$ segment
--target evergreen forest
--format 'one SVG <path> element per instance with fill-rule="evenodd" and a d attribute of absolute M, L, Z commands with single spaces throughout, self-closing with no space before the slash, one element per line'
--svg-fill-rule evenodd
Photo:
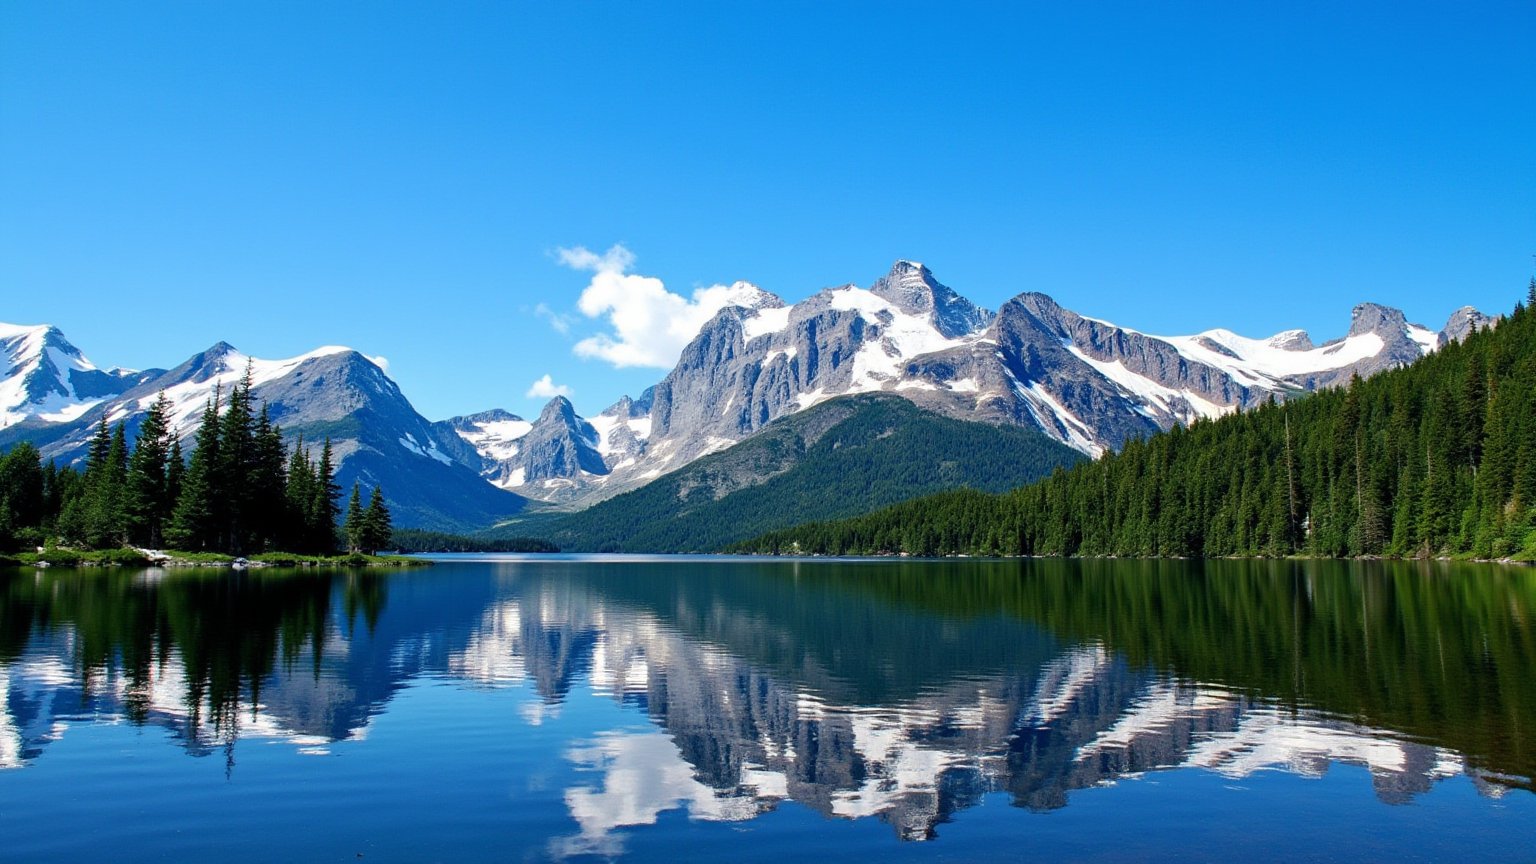
<path fill-rule="evenodd" d="M 1536 283 L 1532 279 L 1527 300 L 1494 327 L 1474 332 L 1410 365 L 1341 387 L 1183 427 L 1128 444 L 1121 452 L 1054 473 L 1045 480 L 1000 495 L 963 490 L 914 499 L 868 515 L 776 531 L 732 547 L 733 551 L 779 554 L 855 554 L 1200 557 L 1303 555 L 1325 557 L 1464 557 L 1536 559 Z"/>
<path fill-rule="evenodd" d="M 127 546 L 240 555 L 277 551 L 320 556 L 335 555 L 343 545 L 352 552 L 372 552 L 387 545 L 391 538 L 390 513 L 377 486 L 364 506 L 359 487 L 354 487 L 344 526 L 338 530 L 340 488 L 336 485 L 330 439 L 323 440 L 316 460 L 301 437 L 289 451 L 264 405 L 257 412 L 251 396 L 250 373 L 225 396 L 218 391 L 205 407 L 189 460 L 171 423 L 172 405 L 163 392 L 147 413 L 130 447 L 123 422 L 111 426 L 104 415 L 91 439 L 82 470 L 45 463 L 36 447 L 23 441 L 0 457 L 0 553 L 56 544 L 85 549 L 114 549 Z"/>

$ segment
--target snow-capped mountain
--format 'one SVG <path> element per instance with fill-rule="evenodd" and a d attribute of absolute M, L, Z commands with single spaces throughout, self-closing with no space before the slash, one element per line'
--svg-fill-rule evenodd
<path fill-rule="evenodd" d="M 737 303 L 718 312 L 685 348 L 673 370 L 637 399 L 624 398 L 594 417 L 581 417 L 564 397 L 553 400 L 531 421 L 498 409 L 431 424 L 418 414 L 379 365 L 349 348 L 327 347 L 285 360 L 252 359 L 221 342 L 168 372 L 98 369 L 55 328 L 0 325 L 0 447 L 28 439 L 63 462 L 80 458 L 92 425 L 102 416 L 133 429 L 162 390 L 172 399 L 174 423 L 189 439 L 211 394 L 231 388 L 249 369 L 257 394 L 290 436 L 332 437 L 343 483 L 383 483 L 403 525 L 482 527 L 520 508 L 524 497 L 574 504 L 590 503 L 630 489 L 746 439 L 775 419 L 844 395 L 886 391 L 956 419 L 1038 427 L 1055 440 L 1094 456 L 1156 431 L 1343 382 L 1411 361 L 1494 320 L 1470 308 L 1459 309 L 1439 332 L 1407 321 L 1399 310 L 1373 304 L 1357 305 L 1346 336 L 1318 345 L 1301 330 L 1253 340 L 1222 329 L 1189 336 L 1153 336 L 1072 312 L 1041 293 L 1020 293 L 994 314 L 954 292 L 918 262 L 899 261 L 868 289 L 849 284 L 826 289 L 794 305 L 745 282 L 731 288 Z"/>
<path fill-rule="evenodd" d="M 743 440 L 777 418 L 839 396 L 884 390 L 958 419 L 1037 426 L 1056 439 L 1093 457 L 1160 430 L 1343 382 L 1411 361 L 1494 320 L 1470 308 L 1459 309 L 1440 332 L 1407 321 L 1399 310 L 1368 303 L 1356 307 L 1346 336 L 1316 346 L 1305 332 L 1292 330 L 1264 339 L 1249 339 L 1223 329 L 1187 336 L 1154 336 L 1074 313 L 1042 293 L 1020 293 L 995 313 L 979 307 L 941 283 L 919 262 L 899 261 L 867 290 L 851 284 L 828 288 L 794 305 L 747 285 L 739 292 L 752 303 L 721 310 L 684 350 L 675 368 L 638 401 L 625 399 L 592 419 L 579 418 L 562 399 L 550 404 L 536 421 L 525 426 L 456 426 L 459 435 L 478 452 L 475 467 L 496 484 L 541 499 L 583 502 L 614 495 Z"/>
<path fill-rule="evenodd" d="M 289 359 L 271 360 L 249 357 L 222 341 L 167 372 L 153 375 L 118 395 L 99 400 L 63 422 L 46 423 L 47 417 L 35 417 L 0 432 L 0 448 L 22 439 L 38 445 L 44 456 L 66 464 L 82 458 L 95 425 L 104 417 L 110 423 L 125 422 L 131 439 L 151 405 L 163 393 L 172 401 L 171 421 L 189 452 L 205 406 L 219 392 L 227 393 L 249 373 L 257 405 L 266 404 L 272 421 L 282 428 L 290 444 L 300 436 L 316 446 L 324 436 L 331 439 L 339 484 L 348 489 L 355 480 L 369 486 L 382 484 L 399 526 L 448 527 L 484 526 L 521 508 L 524 499 L 492 487 L 454 457 L 468 450 L 461 439 L 443 440 L 440 431 L 418 413 L 376 361 L 348 348 L 329 346 Z"/>
<path fill-rule="evenodd" d="M 124 392 L 142 381 L 160 374 L 160 369 L 144 372 L 122 369 L 99 369 L 56 328 L 48 325 L 27 326 L 0 323 L 0 430 L 35 417 L 38 422 L 62 422 L 74 419 L 103 400 Z"/>

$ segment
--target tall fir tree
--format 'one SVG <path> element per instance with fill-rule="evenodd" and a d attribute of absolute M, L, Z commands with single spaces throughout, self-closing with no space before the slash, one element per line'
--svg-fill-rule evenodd
<path fill-rule="evenodd" d="M 338 500 L 341 490 L 335 482 L 332 446 L 328 435 L 323 442 L 320 459 L 316 467 L 311 510 L 311 541 L 314 554 L 327 555 L 334 554 L 336 550 L 337 519 L 340 514 Z"/>
<path fill-rule="evenodd" d="M 156 548 L 163 545 L 164 528 L 174 507 L 174 499 L 167 482 L 173 432 L 169 426 L 171 403 L 163 390 L 150 408 L 140 426 L 129 465 L 126 502 L 129 542 Z"/>
<path fill-rule="evenodd" d="M 355 553 L 362 550 L 365 537 L 364 530 L 364 515 L 361 502 L 360 485 L 355 481 L 351 491 L 344 523 L 344 532 L 347 539 L 348 551 Z"/>
<path fill-rule="evenodd" d="M 371 494 L 369 503 L 362 517 L 362 525 L 360 540 L 361 551 L 367 554 L 375 554 L 390 544 L 393 532 L 391 515 L 385 503 L 381 487 L 375 486 Z"/>
<path fill-rule="evenodd" d="M 220 487 L 219 466 L 219 395 L 218 389 L 206 405 L 196 437 L 191 458 L 182 480 L 180 494 L 173 512 L 168 538 L 175 548 L 190 551 L 216 551 L 219 547 L 218 527 L 220 510 L 219 498 L 223 491 Z"/>

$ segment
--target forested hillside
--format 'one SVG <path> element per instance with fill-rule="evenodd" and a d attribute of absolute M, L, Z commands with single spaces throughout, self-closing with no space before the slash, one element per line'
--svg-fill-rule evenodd
<path fill-rule="evenodd" d="M 1131 443 L 1121 451 L 1000 496 L 960 491 L 911 501 L 863 517 L 776 532 L 737 546 L 736 551 L 830 554 L 888 553 L 1119 556 L 1416 556 L 1466 554 L 1485 558 L 1536 557 L 1536 279 L 1531 282 L 1529 302 L 1493 328 L 1478 331 L 1409 366 L 1283 404 L 1272 404 Z"/>
<path fill-rule="evenodd" d="M 776 421 L 756 436 L 636 490 L 560 520 L 548 529 L 548 537 L 565 550 L 656 552 L 705 551 L 808 519 L 850 516 L 939 490 L 961 487 L 1000 491 L 1043 477 L 1056 467 L 1075 464 L 1084 457 L 1033 429 L 954 420 L 921 409 L 902 398 L 882 393 L 840 398 Z"/>

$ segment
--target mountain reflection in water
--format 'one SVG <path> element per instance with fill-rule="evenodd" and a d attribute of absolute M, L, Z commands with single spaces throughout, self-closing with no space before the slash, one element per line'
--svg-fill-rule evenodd
<path fill-rule="evenodd" d="M 1364 767 L 1379 802 L 1404 804 L 1447 778 L 1467 776 L 1485 797 L 1530 789 L 1536 755 L 1522 735 L 1536 710 L 1536 573 L 1461 565 L 1309 562 L 728 562 L 678 560 L 627 562 L 565 560 L 465 561 L 402 574 L 14 571 L 0 575 L 0 767 L 27 770 L 78 724 L 126 723 L 164 728 L 191 755 L 224 758 L 228 775 L 238 781 L 240 749 L 249 741 L 283 742 L 305 754 L 324 755 L 339 741 L 359 741 L 411 681 L 440 680 L 474 688 L 531 690 L 511 722 L 533 727 L 559 717 L 573 689 L 610 698 L 635 719 L 629 727 L 584 729 L 555 754 L 572 779 L 560 793 L 569 821 L 549 827 L 549 854 L 618 854 L 626 827 L 652 825 L 672 811 L 699 822 L 744 822 L 792 800 L 828 817 L 881 818 L 903 839 L 930 839 L 951 816 L 996 792 L 1033 811 L 1065 807 L 1074 792 L 1163 769 L 1194 768 L 1237 780 L 1270 770 L 1316 778 L 1338 764 Z"/>

